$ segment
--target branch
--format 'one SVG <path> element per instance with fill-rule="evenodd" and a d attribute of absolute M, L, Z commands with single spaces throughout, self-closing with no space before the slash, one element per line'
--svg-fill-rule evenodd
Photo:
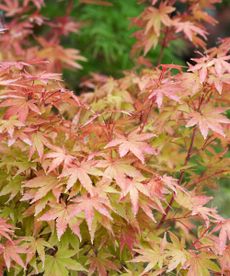
<path fill-rule="evenodd" d="M 162 217 L 158 225 L 157 224 L 157 229 L 159 229 L 164 222 L 168 214 L 175 199 L 175 193 L 173 193 L 167 207 L 166 208 Z M 195 136 L 197 129 L 196 125 L 193 130 L 192 136 L 189 148 L 185 159 L 184 165 L 185 167 L 190 159 L 192 153 L 193 143 L 194 145 Z M 178 185 L 181 185 L 184 176 L 185 170 L 181 170 L 178 182 Z"/>

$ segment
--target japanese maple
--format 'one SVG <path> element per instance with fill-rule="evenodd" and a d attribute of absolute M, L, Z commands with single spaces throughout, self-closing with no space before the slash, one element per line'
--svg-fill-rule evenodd
<path fill-rule="evenodd" d="M 60 36 L 76 30 L 79 26 L 67 15 L 52 22 L 42 17 L 40 8 L 46 3 L 40 0 L 29 1 L 3 0 L 0 7 L 9 19 L 5 29 L 0 35 L 0 44 L 2 48 L 0 67 L 0 212 L 0 275 L 45 275 L 49 276 L 84 275 L 184 275 L 192 276 L 230 275 L 230 221 L 219 215 L 217 209 L 210 204 L 212 198 L 206 194 L 206 187 L 212 188 L 220 176 L 229 175 L 230 167 L 228 147 L 230 128 L 226 112 L 229 108 L 230 68 L 229 62 L 230 39 L 221 39 L 215 48 L 204 50 L 201 57 L 193 58 L 186 69 L 178 65 L 160 63 L 156 66 L 128 72 L 120 79 L 96 75 L 85 82 L 92 91 L 77 96 L 66 88 L 59 73 L 63 67 L 79 68 L 78 60 L 83 60 L 77 50 L 64 48 L 60 43 Z M 178 13 L 174 1 L 152 1 L 134 22 L 141 28 L 135 35 L 139 39 L 134 48 L 143 49 L 145 54 L 159 43 L 166 48 L 168 42 L 180 33 L 196 45 L 204 47 L 207 31 L 201 26 L 203 21 L 214 24 L 215 20 L 205 12 L 205 7 L 212 7 L 217 1 L 179 1 L 188 5 L 188 10 L 183 14 Z M 49 32 L 41 37 L 33 37 L 33 24 L 47 24 Z M 83 2 L 107 5 L 107 1 L 81 1 Z M 200 174 L 199 165 L 204 169 Z"/>

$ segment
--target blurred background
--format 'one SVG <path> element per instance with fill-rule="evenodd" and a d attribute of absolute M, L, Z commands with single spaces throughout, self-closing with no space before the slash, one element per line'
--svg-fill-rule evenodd
<path fill-rule="evenodd" d="M 73 0 L 70 14 L 79 24 L 79 32 L 64 38 L 62 42 L 65 46 L 79 49 L 82 55 L 86 57 L 88 61 L 83 64 L 83 69 L 75 72 L 65 71 L 63 75 L 72 88 L 77 92 L 79 83 L 82 77 L 94 72 L 117 77 L 122 76 L 123 71 L 131 69 L 134 65 L 133 59 L 130 55 L 130 51 L 136 39 L 132 35 L 135 29 L 130 23 L 130 19 L 139 15 L 144 10 L 144 5 L 139 4 L 137 0 Z M 230 0 L 225 0 L 216 5 L 217 9 L 206 11 L 214 15 L 219 24 L 212 26 L 207 26 L 210 33 L 207 46 L 211 47 L 215 45 L 217 38 L 222 37 L 230 36 Z M 176 40 L 166 50 L 161 63 L 185 64 L 189 59 L 194 56 L 194 49 L 190 43 L 185 44 L 184 40 Z M 58 16 L 63 16 L 70 2 L 65 0 L 60 0 L 54 5 L 54 0 L 45 0 L 46 5 L 43 9 L 42 14 L 48 18 L 54 18 Z M 157 58 L 159 55 L 160 47 L 155 48 L 147 56 L 153 64 L 157 62 Z"/>

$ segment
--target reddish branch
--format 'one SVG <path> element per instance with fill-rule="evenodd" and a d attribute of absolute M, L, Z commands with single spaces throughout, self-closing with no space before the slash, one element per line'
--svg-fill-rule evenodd
<path fill-rule="evenodd" d="M 162 217 L 160 221 L 157 226 L 157 229 L 159 229 L 164 222 L 168 214 L 175 199 L 175 193 L 173 193 L 167 207 L 166 208 Z M 194 127 L 190 144 L 185 160 L 184 165 L 185 167 L 190 159 L 192 152 L 194 142 L 195 138 L 196 130 L 197 132 L 197 127 Z M 183 169 L 180 174 L 178 182 L 178 185 L 181 185 L 185 172 L 185 170 Z"/>

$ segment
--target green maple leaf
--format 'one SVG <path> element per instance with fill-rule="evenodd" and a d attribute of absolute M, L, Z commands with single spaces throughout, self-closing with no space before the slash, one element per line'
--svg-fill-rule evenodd
<path fill-rule="evenodd" d="M 54 256 L 48 255 L 50 256 L 46 256 L 44 270 L 44 276 L 51 276 L 49 275 L 56 276 L 68 276 L 70 270 L 77 271 L 83 271 L 87 272 L 87 271 L 80 263 L 75 260 L 70 257 L 72 257 L 76 254 L 75 250 L 71 250 L 66 247 L 60 247 L 57 252 Z"/>

